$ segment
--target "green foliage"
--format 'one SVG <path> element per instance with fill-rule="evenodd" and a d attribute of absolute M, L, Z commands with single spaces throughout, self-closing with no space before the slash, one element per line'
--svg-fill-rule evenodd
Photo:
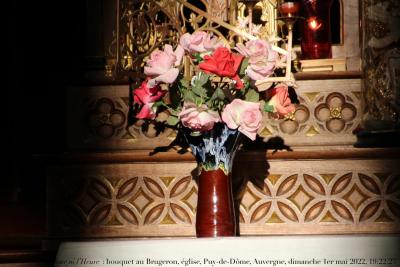
<path fill-rule="evenodd" d="M 211 74 L 207 74 L 203 72 L 199 72 L 197 76 L 196 74 L 194 81 L 193 79 L 194 86 L 204 86 L 208 83 L 209 83 Z"/>
<path fill-rule="evenodd" d="M 225 95 L 223 91 L 219 86 L 213 93 L 210 98 L 206 103 L 209 108 L 216 110 L 221 110 L 224 104 L 225 100 Z"/>
<path fill-rule="evenodd" d="M 166 122 L 168 125 L 173 126 L 177 125 L 179 121 L 179 118 L 177 116 L 171 115 L 167 118 Z"/>
<path fill-rule="evenodd" d="M 203 99 L 206 97 L 207 97 L 207 84 L 209 83 L 209 79 L 210 75 L 200 72 L 195 78 L 192 85 L 191 90 L 195 95 Z"/>
<path fill-rule="evenodd" d="M 195 53 L 193 54 L 194 58 L 194 61 L 197 63 L 199 63 L 203 61 L 203 59 L 200 54 L 201 53 Z"/>
<path fill-rule="evenodd" d="M 184 92 L 183 96 L 183 100 L 186 102 L 190 102 L 195 103 L 196 101 L 196 97 L 194 93 L 192 91 L 188 90 Z"/>
<path fill-rule="evenodd" d="M 242 78 L 245 74 L 245 71 L 248 66 L 249 62 L 249 58 L 244 58 L 241 63 L 240 70 L 239 69 L 239 74 Z"/>
<path fill-rule="evenodd" d="M 178 83 L 174 83 L 170 86 L 169 91 L 169 93 L 170 105 L 172 109 L 179 109 L 181 105 L 181 91 L 184 89 L 182 89 L 187 83 L 187 81 L 183 79 L 182 75 L 179 75 L 178 77 L 179 81 Z"/>
<path fill-rule="evenodd" d="M 210 94 L 208 90 L 211 88 L 210 75 L 203 72 L 199 72 L 193 79 L 191 83 L 190 84 L 187 80 L 183 83 L 181 83 L 180 91 L 184 101 L 195 103 L 195 104 L 200 106 L 201 105 L 208 101 L 209 97 L 209 93 Z"/>
<path fill-rule="evenodd" d="M 152 107 L 153 108 L 157 108 L 165 105 L 163 101 L 161 100 L 156 102 L 155 102 Z"/>
<path fill-rule="evenodd" d="M 195 95 L 190 89 L 190 81 L 183 79 L 182 78 L 179 82 L 179 90 L 180 94 L 182 97 L 183 101 L 185 101 L 195 103 L 196 99 Z"/>
<path fill-rule="evenodd" d="M 245 95 L 245 100 L 251 102 L 258 102 L 259 100 L 259 94 L 255 89 L 249 88 L 251 89 L 248 89 L 246 94 Z"/>
<path fill-rule="evenodd" d="M 272 112 L 270 113 L 274 112 L 274 106 L 270 105 L 267 103 L 265 103 L 263 108 L 264 112 Z"/>

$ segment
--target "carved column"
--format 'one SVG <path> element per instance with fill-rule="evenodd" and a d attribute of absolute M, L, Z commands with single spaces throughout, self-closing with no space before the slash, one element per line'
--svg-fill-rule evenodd
<path fill-rule="evenodd" d="M 361 13 L 362 17 L 362 29 L 363 33 L 362 48 L 362 66 L 364 78 L 363 83 L 363 114 L 362 123 L 363 131 L 358 133 L 359 142 L 355 145 L 362 146 L 392 146 L 400 144 L 398 140 L 400 128 L 400 48 L 399 44 L 400 30 L 400 6 L 397 0 L 363 0 Z"/>

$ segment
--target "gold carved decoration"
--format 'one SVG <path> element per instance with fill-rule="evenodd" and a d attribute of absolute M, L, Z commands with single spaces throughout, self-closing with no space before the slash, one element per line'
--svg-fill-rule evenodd
<path fill-rule="evenodd" d="M 347 130 L 354 126 L 354 121 L 357 115 L 357 109 L 354 103 L 354 99 L 348 95 L 344 95 L 338 92 L 334 92 L 327 95 L 323 102 L 317 105 L 315 113 L 317 122 L 320 127 L 334 133 L 339 133 Z"/>
<path fill-rule="evenodd" d="M 313 127 L 312 125 L 306 133 L 307 138 L 308 137 L 312 137 L 321 133 L 318 132 L 318 130 L 316 130 L 314 126 Z"/>
<path fill-rule="evenodd" d="M 336 107 L 330 108 L 330 114 L 331 118 L 341 119 L 342 117 L 341 113 L 342 111 L 342 107 L 340 106 L 338 107 Z"/>
<path fill-rule="evenodd" d="M 275 36 L 278 28 L 276 17 L 277 19 L 277 10 L 276 8 L 277 4 L 277 0 L 260 0 L 254 8 L 260 10 L 261 15 L 259 19 L 265 24 L 261 26 L 260 32 L 262 37 L 265 38 Z M 239 3 L 238 8 L 238 17 L 242 19 L 246 18 L 246 7 L 244 3 Z"/>
<path fill-rule="evenodd" d="M 195 5 L 186 0 L 159 0 L 155 1 L 143 0 L 118 0 L 117 7 L 117 23 L 115 40 L 110 46 L 106 72 L 107 76 L 111 76 L 111 65 L 115 57 L 115 75 L 130 75 L 134 80 L 138 80 L 142 74 L 143 61 L 151 52 L 167 43 L 175 46 L 183 33 L 198 30 L 211 32 L 227 43 L 232 45 L 245 39 L 254 40 L 256 36 L 236 26 L 237 15 L 244 20 L 244 6 L 233 0 L 199 0 Z M 256 7 L 261 9 L 261 19 L 265 25 L 260 25 L 259 36 L 266 38 L 276 33 L 276 2 L 272 0 L 262 0 Z M 292 45 L 291 32 L 290 30 L 287 40 L 286 50 L 274 45 L 271 48 L 286 56 L 286 74 L 282 77 L 270 77 L 258 82 L 258 86 L 272 82 L 287 82 L 294 83 L 294 79 L 291 73 L 291 51 Z M 238 6 L 240 6 L 240 11 L 238 14 Z M 185 68 L 190 67 L 186 63 Z"/>
<path fill-rule="evenodd" d="M 286 120 L 295 121 L 296 117 L 295 119 L 295 113 L 293 112 L 291 112 L 287 114 L 284 119 Z"/>
<path fill-rule="evenodd" d="M 364 126 L 370 130 L 386 130 L 398 127 L 400 120 L 400 83 L 399 79 L 400 69 L 400 48 L 399 43 L 400 33 L 397 26 L 400 25 L 400 8 L 398 1 L 392 0 L 372 1 L 374 0 L 363 0 L 362 3 L 363 40 L 362 44 L 364 83 L 363 102 L 364 106 L 363 118 Z"/>

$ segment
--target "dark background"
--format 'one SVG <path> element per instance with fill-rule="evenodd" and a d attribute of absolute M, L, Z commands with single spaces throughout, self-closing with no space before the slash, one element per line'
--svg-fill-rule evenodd
<path fill-rule="evenodd" d="M 84 67 L 85 55 L 85 1 L 74 0 L 64 1 L 56 1 L 44 0 L 39 1 L 13 0 L 7 2 L 2 14 L 8 16 L 2 43 L 6 43 L 4 64 L 7 70 L 7 86 L 2 90 L 7 92 L 7 106 L 6 111 L 7 123 L 6 127 L 2 127 L 7 134 L 3 142 L 6 149 L 4 155 L 0 193 L 0 210 L 2 219 L 0 221 L 0 239 L 15 237 L 38 236 L 44 233 L 45 198 L 44 161 L 39 155 L 62 153 L 66 150 L 65 139 L 65 86 L 71 78 L 78 75 Z"/>
<path fill-rule="evenodd" d="M 82 81 L 85 72 L 104 66 L 105 47 L 113 27 L 110 16 L 114 12 L 103 3 L 114 3 L 114 0 L 74 0 L 62 1 L 40 0 L 8 0 L 3 3 L 4 28 L 2 41 L 7 47 L 2 51 L 5 55 L 3 62 L 6 68 L 7 84 L 3 91 L 7 92 L 6 104 L 7 125 L 2 127 L 6 133 L 3 142 L 5 151 L 2 163 L 0 191 L 0 248 L 10 245 L 10 240 L 21 239 L 15 246 L 25 246 L 27 239 L 39 239 L 45 235 L 45 162 L 54 155 L 67 152 L 66 139 L 66 88 L 69 84 Z M 339 42 L 335 38 L 334 43 Z"/>

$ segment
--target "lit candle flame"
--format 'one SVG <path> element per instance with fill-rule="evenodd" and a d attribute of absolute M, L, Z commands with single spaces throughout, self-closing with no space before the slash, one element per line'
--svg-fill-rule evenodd
<path fill-rule="evenodd" d="M 315 17 L 310 17 L 308 20 L 308 25 L 310 29 L 315 31 L 319 29 L 320 27 L 321 29 L 322 23 Z"/>

